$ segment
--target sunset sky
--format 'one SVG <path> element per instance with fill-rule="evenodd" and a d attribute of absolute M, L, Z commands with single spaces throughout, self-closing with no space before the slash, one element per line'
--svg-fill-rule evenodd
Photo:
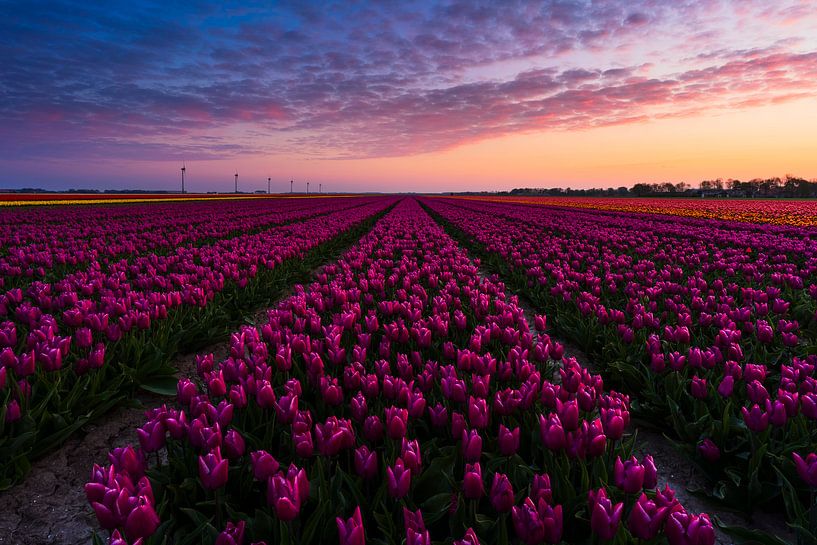
<path fill-rule="evenodd" d="M 186 163 L 188 191 L 231 190 L 236 170 L 241 190 L 265 189 L 270 176 L 274 191 L 289 191 L 289 179 L 336 191 L 427 191 L 504 189 L 516 187 L 602 187 L 647 182 L 798 175 L 817 178 L 817 1 L 612 1 L 512 2 L 243 3 L 241 8 L 224 8 L 221 3 L 128 0 L 124 2 L 0 2 L 0 189 L 28 186 L 56 189 L 71 187 L 177 189 L 182 162 Z"/>

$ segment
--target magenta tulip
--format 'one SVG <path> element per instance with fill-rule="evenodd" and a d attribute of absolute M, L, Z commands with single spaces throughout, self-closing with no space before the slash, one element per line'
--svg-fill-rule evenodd
<path fill-rule="evenodd" d="M 506 475 L 499 473 L 495 473 L 489 495 L 491 503 L 494 508 L 497 512 L 502 513 L 510 511 L 515 502 L 514 493 L 511 483 Z"/>
<path fill-rule="evenodd" d="M 627 522 L 627 527 L 634 536 L 640 539 L 647 540 L 651 540 L 657 536 L 670 512 L 669 506 L 660 507 L 653 501 L 649 499 L 643 492 L 633 507 Z"/>
<path fill-rule="evenodd" d="M 472 464 L 466 464 L 465 469 L 465 474 L 463 482 L 463 494 L 467 500 L 468 499 L 476 500 L 480 498 L 484 495 L 484 486 L 482 478 L 482 472 L 479 462 Z"/>
<path fill-rule="evenodd" d="M 614 505 L 608 497 L 603 488 L 594 492 L 590 491 L 588 495 L 591 515 L 591 530 L 602 539 L 609 540 L 613 538 L 617 532 L 623 513 L 624 503 L 619 503 Z"/>
<path fill-rule="evenodd" d="M 524 500 L 523 505 L 512 507 L 512 520 L 516 535 L 527 545 L 537 545 L 543 542 L 553 544 L 561 542 L 563 527 L 562 509 L 560 505 L 552 507 L 543 499 L 539 500 L 538 504 L 534 504 L 533 500 L 529 497 Z"/>
<path fill-rule="evenodd" d="M 621 488 L 626 494 L 634 494 L 640 492 L 644 486 L 645 474 L 645 468 L 634 456 L 622 463 L 621 457 L 617 457 L 614 467 L 614 481 L 617 487 Z"/>
<path fill-rule="evenodd" d="M 511 430 L 500 424 L 498 438 L 498 448 L 500 453 L 504 456 L 513 456 L 518 451 L 520 443 L 520 428 L 518 427 Z"/>
<path fill-rule="evenodd" d="M 677 511 L 669 515 L 668 519 L 665 525 L 665 533 L 670 545 L 713 545 L 715 542 L 715 537 L 714 528 L 707 514 L 695 515 L 681 511 Z"/>
<path fill-rule="evenodd" d="M 256 451 L 250 453 L 251 464 L 253 469 L 253 474 L 256 480 L 264 481 L 273 476 L 279 469 L 280 465 L 276 459 L 266 451 Z"/>
<path fill-rule="evenodd" d="M 394 466 L 386 468 L 387 482 L 388 491 L 390 496 L 396 499 L 400 499 L 408 495 L 411 483 L 411 470 L 407 468 L 401 458 L 397 458 Z"/>
<path fill-rule="evenodd" d="M 798 453 L 793 452 L 792 457 L 794 461 L 797 472 L 801 479 L 809 486 L 813 488 L 817 488 L 817 454 L 813 453 L 809 453 L 804 460 Z"/>
<path fill-rule="evenodd" d="M 340 545 L 365 545 L 365 537 L 363 524 L 359 505 L 357 506 L 351 518 L 345 520 L 340 517 L 336 518 Z"/>
<path fill-rule="evenodd" d="M 222 458 L 220 448 L 217 447 L 204 456 L 199 456 L 198 461 L 200 479 L 204 487 L 209 490 L 215 490 L 224 486 L 227 482 L 229 465 L 227 460 Z"/>

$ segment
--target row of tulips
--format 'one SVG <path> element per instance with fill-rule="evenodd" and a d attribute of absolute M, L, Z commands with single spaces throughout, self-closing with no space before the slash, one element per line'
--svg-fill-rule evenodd
<path fill-rule="evenodd" d="M 738 199 L 643 198 L 543 197 L 528 196 L 500 197 L 475 196 L 477 197 L 461 197 L 468 200 L 492 201 L 503 203 L 519 203 L 543 206 L 588 209 L 593 210 L 689 217 L 707 220 L 720 220 L 767 224 L 789 227 L 817 227 L 817 203 L 813 200 L 753 199 L 749 201 Z"/>
<path fill-rule="evenodd" d="M 713 495 L 746 510 L 784 498 L 790 520 L 799 524 L 802 535 L 813 537 L 805 512 L 813 504 L 808 482 L 799 478 L 792 454 L 817 451 L 817 374 L 815 302 L 817 295 L 817 241 L 812 230 L 674 218 L 671 222 L 658 217 L 428 198 L 424 203 L 452 228 L 463 235 L 500 272 L 539 307 L 558 317 L 560 332 L 592 355 L 614 382 L 635 395 L 639 416 L 663 428 L 669 421 L 676 436 L 714 482 Z"/>
<path fill-rule="evenodd" d="M 111 451 L 108 466 L 94 466 L 85 494 L 102 527 L 110 531 L 109 543 L 211 543 L 237 545 L 253 543 L 428 544 L 442 539 L 465 545 L 484 543 L 574 543 L 589 539 L 613 543 L 713 544 L 715 531 L 708 517 L 685 511 L 669 488 L 658 489 L 658 472 L 650 455 L 636 460 L 628 435 L 629 398 L 604 389 L 602 379 L 563 355 L 563 347 L 547 336 L 545 316 L 537 316 L 532 331 L 515 297 L 508 297 L 501 282 L 481 278 L 477 266 L 413 199 L 404 199 L 348 252 L 268 313 L 268 324 L 244 328 L 231 336 L 229 356 L 218 362 L 210 354 L 197 357 L 197 377 L 178 381 L 176 404 L 147 411 L 145 424 L 136 431 L 140 445 Z"/>
<path fill-rule="evenodd" d="M 110 264 L 107 268 L 74 273 L 54 284 L 33 283 L 26 290 L 12 289 L 0 297 L 0 488 L 8 486 L 25 474 L 30 461 L 60 443 L 84 423 L 103 414 L 137 386 L 160 392 L 175 390 L 175 370 L 168 362 L 176 352 L 209 343 L 215 334 L 226 334 L 250 310 L 266 303 L 293 283 L 293 277 L 303 278 L 330 253 L 356 240 L 395 199 L 387 198 L 316 200 L 306 219 L 201 246 L 182 246 L 167 254 L 151 254 Z"/>
<path fill-rule="evenodd" d="M 257 201 L 198 202 L 44 208 L 10 208 L 0 210 L 0 289 L 24 288 L 34 281 L 56 282 L 72 272 L 105 269 L 110 262 L 123 258 L 128 259 L 151 252 L 164 253 L 183 245 L 203 245 L 220 239 L 258 231 L 273 225 L 285 224 L 325 213 L 334 208 L 327 206 L 318 206 L 308 199 L 281 199 Z M 334 203 L 343 205 L 343 198 Z"/>

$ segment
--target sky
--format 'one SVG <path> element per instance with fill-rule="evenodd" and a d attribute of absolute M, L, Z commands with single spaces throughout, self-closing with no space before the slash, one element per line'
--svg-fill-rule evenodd
<path fill-rule="evenodd" d="M 665 181 L 696 183 L 703 179 L 782 176 L 789 173 L 815 179 L 817 170 L 817 1 L 634 0 L 529 2 L 241 2 L 116 1 L 96 2 L 0 2 L 0 187 L 178 189 L 181 165 L 185 165 L 187 191 L 232 191 L 236 171 L 240 190 L 266 189 L 269 177 L 274 192 L 322 185 L 325 191 L 446 191 L 507 189 L 517 187 L 606 187 Z"/>

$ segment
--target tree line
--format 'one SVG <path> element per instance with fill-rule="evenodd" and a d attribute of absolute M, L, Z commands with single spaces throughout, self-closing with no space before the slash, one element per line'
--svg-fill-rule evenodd
<path fill-rule="evenodd" d="M 663 197 L 723 197 L 758 198 L 808 198 L 817 197 L 817 179 L 808 180 L 792 175 L 786 175 L 785 178 L 776 177 L 763 179 L 757 178 L 746 181 L 719 178 L 711 180 L 703 180 L 696 186 L 684 182 L 674 183 L 670 182 L 656 183 L 637 183 L 630 187 L 577 189 L 571 188 L 518 188 L 507 191 L 491 192 L 467 192 L 458 194 L 478 194 L 552 196 L 625 197 L 629 196 L 642 197 L 656 196 Z"/>

